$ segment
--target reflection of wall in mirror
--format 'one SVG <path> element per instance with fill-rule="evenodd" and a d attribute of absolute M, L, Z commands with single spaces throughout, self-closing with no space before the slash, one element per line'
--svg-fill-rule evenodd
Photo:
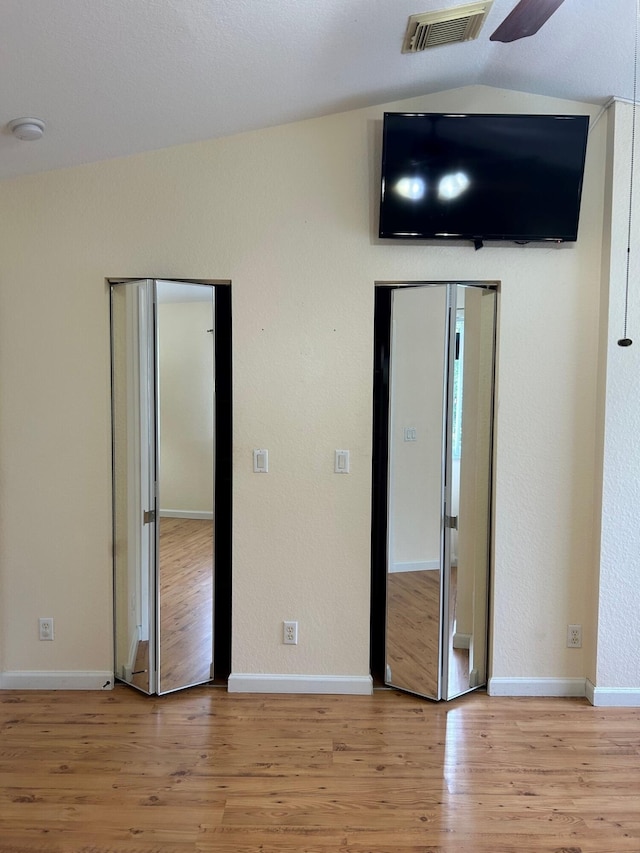
<path fill-rule="evenodd" d="M 400 288 L 394 291 L 391 366 L 391 394 L 390 445 L 391 459 L 389 493 L 389 572 L 439 568 L 440 553 L 442 431 L 442 416 L 446 287 Z M 415 440 L 405 441 L 405 428 L 415 428 Z"/>
<path fill-rule="evenodd" d="M 188 517 L 213 517 L 214 389 L 213 335 L 210 331 L 213 325 L 213 306 L 210 300 L 199 302 L 171 302 L 158 304 L 159 386 L 160 390 L 160 510 L 162 515 L 178 515 Z"/>
<path fill-rule="evenodd" d="M 491 442 L 493 351 L 493 333 L 495 294 L 480 289 L 465 288 L 465 312 L 464 403 L 462 415 L 462 447 L 460 467 L 460 495 L 458 549 L 456 629 L 459 634 L 468 635 L 471 639 L 471 650 L 474 660 L 470 662 L 470 668 L 479 670 L 479 677 L 484 681 L 484 664 L 486 652 L 486 616 L 488 585 L 488 536 Z"/>
<path fill-rule="evenodd" d="M 137 288 L 122 286 L 114 289 L 112 297 L 113 414 L 114 458 L 114 519 L 115 529 L 114 552 L 115 585 L 116 659 L 117 674 L 127 679 L 131 677 L 143 620 L 141 613 L 141 580 L 135 568 L 142 563 L 141 512 L 140 423 L 140 385 L 139 378 L 140 314 Z"/>

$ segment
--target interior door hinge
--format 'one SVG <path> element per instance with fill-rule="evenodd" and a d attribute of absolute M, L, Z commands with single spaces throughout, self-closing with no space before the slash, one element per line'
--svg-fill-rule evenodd
<path fill-rule="evenodd" d="M 156 521 L 156 514 L 155 510 L 145 510 L 143 517 L 143 522 L 145 525 Z"/>
<path fill-rule="evenodd" d="M 458 530 L 458 516 L 451 516 L 445 515 L 445 527 L 451 529 Z"/>

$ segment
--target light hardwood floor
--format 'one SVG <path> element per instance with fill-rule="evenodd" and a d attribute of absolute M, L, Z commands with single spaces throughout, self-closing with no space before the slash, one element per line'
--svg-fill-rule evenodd
<path fill-rule="evenodd" d="M 147 697 L 122 685 L 111 692 L 0 692 L 0 852 L 5 853 L 203 853 L 563 853 L 638 853 L 640 849 L 640 709 L 597 709 L 582 699 L 505 699 L 477 693 L 449 703 L 433 703 L 393 691 L 376 691 L 373 696 L 308 696 L 227 694 L 223 688 L 203 687 L 162 697 Z"/>

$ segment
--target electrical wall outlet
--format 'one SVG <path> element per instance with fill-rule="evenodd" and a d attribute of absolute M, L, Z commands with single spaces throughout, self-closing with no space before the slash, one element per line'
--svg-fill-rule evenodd
<path fill-rule="evenodd" d="M 42 640 L 52 641 L 54 638 L 54 621 L 52 617 L 39 617 L 39 639 Z"/>
<path fill-rule="evenodd" d="M 567 627 L 567 648 L 582 648 L 582 628 L 580 624 L 569 624 Z"/>
<path fill-rule="evenodd" d="M 283 621 L 283 644 L 298 644 L 298 621 Z"/>

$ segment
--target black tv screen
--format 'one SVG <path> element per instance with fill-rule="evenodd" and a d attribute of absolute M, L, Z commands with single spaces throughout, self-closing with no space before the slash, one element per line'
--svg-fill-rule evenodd
<path fill-rule="evenodd" d="M 576 241 L 577 234 L 589 119 L 586 115 L 561 115 L 384 113 L 383 148 L 379 236 L 383 238 L 427 239 L 469 239 L 477 243 L 484 240 L 536 241 Z"/>

